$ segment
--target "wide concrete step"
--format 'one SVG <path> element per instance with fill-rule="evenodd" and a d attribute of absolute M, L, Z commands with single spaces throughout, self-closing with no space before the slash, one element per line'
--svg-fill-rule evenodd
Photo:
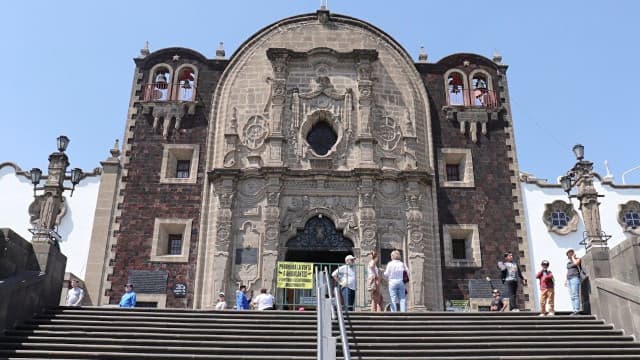
<path fill-rule="evenodd" d="M 36 319 L 23 322 L 29 325 L 43 325 L 66 326 L 73 325 L 86 327 L 97 326 L 125 327 L 133 324 L 137 327 L 160 327 L 177 329 L 190 328 L 198 328 L 204 330 L 225 327 L 242 327 L 265 328 L 275 329 L 279 328 L 286 329 L 316 329 L 315 323 L 305 322 L 300 323 L 291 321 L 287 322 L 273 322 L 269 321 L 253 322 L 240 321 L 228 323 L 229 322 L 219 322 L 201 323 L 174 321 L 142 321 L 132 322 L 124 320 L 82 320 L 56 319 L 40 321 Z"/>
<path fill-rule="evenodd" d="M 393 337 L 393 343 L 447 343 L 466 342 L 470 343 L 493 342 L 513 342 L 524 341 L 547 342 L 574 342 L 585 341 L 602 342 L 607 341 L 611 342 L 620 341 L 633 342 L 634 338 L 630 336 L 621 336 L 621 331 L 613 331 L 609 334 L 602 334 L 598 332 L 586 334 L 568 335 L 564 333 L 543 335 L 536 332 L 526 334 L 506 332 L 495 334 L 488 334 L 484 332 L 474 332 L 464 333 L 459 336 L 409 336 L 405 335 Z M 248 332 L 244 329 L 237 329 L 239 333 L 231 334 L 226 332 L 217 334 L 205 334 L 198 332 L 192 333 L 142 332 L 136 334 L 136 339 L 169 340 L 184 341 L 228 341 L 236 340 L 241 332 L 246 337 L 258 341 L 272 340 L 277 341 L 316 341 L 315 331 L 311 332 L 294 334 L 289 332 L 278 333 Z M 47 337 L 63 339 L 111 338 L 116 339 L 131 339 L 131 331 L 71 331 L 49 330 L 10 330 L 5 335 L 11 338 L 21 338 L 36 339 L 40 337 Z M 383 343 L 390 340 L 388 332 L 381 331 L 379 336 L 362 336 L 358 334 L 357 339 L 359 343 Z M 339 330 L 332 335 L 339 337 Z"/>
<path fill-rule="evenodd" d="M 281 344 L 264 344 L 260 347 L 251 347 L 252 341 L 239 341 L 233 346 L 226 346 L 222 343 L 215 343 L 208 346 L 178 346 L 162 345 L 154 346 L 134 345 L 112 344 L 76 344 L 70 345 L 66 343 L 41 343 L 29 342 L 14 344 L 6 343 L 2 344 L 4 350 L 16 349 L 19 350 L 62 351 L 69 350 L 71 346 L 74 351 L 83 351 L 88 353 L 105 352 L 116 352 L 143 353 L 161 355 L 166 353 L 203 354 L 213 354 L 220 355 L 224 354 L 235 355 L 280 355 L 286 358 L 288 356 L 304 356 L 315 355 L 316 351 L 315 343 L 311 344 L 307 344 L 303 347 L 285 343 Z"/>
<path fill-rule="evenodd" d="M 179 360 L 200 359 L 225 360 L 316 360 L 316 354 L 303 356 L 293 355 L 258 355 L 236 354 L 201 354 L 179 353 L 168 353 L 159 354 L 142 352 L 102 351 L 70 350 L 65 350 L 61 351 L 53 350 L 25 350 L 21 349 L 16 351 L 0 349 L 0 359 L 14 360 L 15 359 L 40 359 L 57 360 L 80 359 L 114 359 L 141 360 L 145 359 L 164 360 Z"/>
<path fill-rule="evenodd" d="M 244 338 L 250 338 L 257 341 L 278 341 L 301 342 L 315 342 L 317 339 L 315 331 L 301 334 L 294 334 L 290 332 L 285 333 L 259 332 L 248 333 L 242 329 L 239 329 L 238 333 L 234 334 L 225 333 L 213 334 L 194 333 L 190 334 L 181 333 L 151 332 L 137 333 L 135 339 L 145 339 L 165 341 L 209 341 L 213 342 L 220 341 L 230 341 L 237 340 L 241 334 L 240 331 L 244 331 Z M 76 339 L 103 338 L 131 340 L 131 332 L 125 331 L 78 331 L 22 330 L 12 330 L 5 333 L 8 338 L 21 338 L 31 340 L 39 338 Z"/>
<path fill-rule="evenodd" d="M 98 331 L 107 332 L 121 329 L 109 325 L 97 326 L 67 325 L 62 325 L 40 324 L 35 323 L 17 326 L 18 330 L 32 330 L 69 331 L 76 331 L 80 332 L 87 331 Z M 211 334 L 234 334 L 241 336 L 251 334 L 264 334 L 266 329 L 260 328 L 224 328 L 223 327 L 193 327 L 181 328 L 174 333 L 191 334 L 200 334 L 204 332 Z M 316 332 L 316 328 L 306 327 L 299 329 L 295 329 L 284 326 L 279 327 L 273 327 L 268 329 L 270 334 L 277 333 L 293 336 L 311 334 L 315 336 Z M 130 325 L 125 327 L 131 333 L 168 333 L 167 329 L 176 329 L 171 327 L 144 326 Z"/>

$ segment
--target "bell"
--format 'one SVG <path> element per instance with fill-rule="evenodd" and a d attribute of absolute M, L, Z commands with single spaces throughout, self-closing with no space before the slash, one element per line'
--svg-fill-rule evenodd
<path fill-rule="evenodd" d="M 161 84 L 167 84 L 167 80 L 166 76 L 162 73 L 163 74 L 159 74 L 156 78 L 156 83 Z"/>
<path fill-rule="evenodd" d="M 191 86 L 189 81 L 188 80 L 184 80 L 183 85 L 182 83 L 182 88 L 185 89 L 191 89 Z"/>

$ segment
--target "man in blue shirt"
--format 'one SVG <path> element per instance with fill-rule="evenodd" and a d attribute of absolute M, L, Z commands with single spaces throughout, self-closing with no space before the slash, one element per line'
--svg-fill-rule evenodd
<path fill-rule="evenodd" d="M 125 293 L 122 297 L 119 304 L 120 307 L 132 308 L 135 307 L 136 303 L 136 294 L 133 290 L 133 285 L 129 283 L 125 285 Z"/>
<path fill-rule="evenodd" d="M 250 309 L 249 305 L 251 301 L 251 297 L 247 298 L 246 293 L 246 286 L 241 284 L 240 289 L 236 291 L 236 309 L 237 311 L 248 310 Z"/>

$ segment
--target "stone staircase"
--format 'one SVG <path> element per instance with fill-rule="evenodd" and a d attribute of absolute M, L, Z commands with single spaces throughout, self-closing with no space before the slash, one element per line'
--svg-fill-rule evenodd
<path fill-rule="evenodd" d="M 141 308 L 129 309 L 98 307 L 73 308 L 59 307 L 46 312 L 0 336 L 0 359 L 206 359 L 237 359 L 254 360 L 285 359 L 316 359 L 316 314 L 310 311 L 300 312 L 274 311 L 265 312 L 203 311 L 148 309 Z M 572 316 L 538 317 L 536 313 L 389 313 L 375 314 L 363 312 L 356 312 L 347 314 L 346 321 L 352 359 L 374 360 L 425 359 L 433 360 L 548 359 L 640 359 L 640 343 L 593 316 Z M 334 324 L 334 333 L 338 338 L 338 359 L 342 358 L 338 327 Z"/>

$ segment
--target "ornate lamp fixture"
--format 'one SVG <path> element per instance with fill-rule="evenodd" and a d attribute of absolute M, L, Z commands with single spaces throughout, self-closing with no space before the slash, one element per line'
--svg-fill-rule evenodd
<path fill-rule="evenodd" d="M 57 151 L 50 154 L 49 159 L 48 174 L 44 176 L 42 171 L 38 168 L 32 168 L 29 173 L 30 179 L 34 187 L 34 201 L 30 207 L 30 211 L 34 228 L 29 231 L 34 235 L 33 240 L 38 241 L 51 240 L 56 242 L 62 238 L 57 234 L 56 229 L 65 207 L 63 195 L 65 190 L 71 190 L 70 196 L 72 196 L 75 188 L 84 176 L 83 171 L 79 168 L 75 168 L 68 172 L 67 171 L 69 164 L 68 158 L 65 152 L 70 141 L 68 137 L 62 135 L 57 138 Z M 65 181 L 71 181 L 71 187 L 65 187 Z M 38 186 L 43 178 L 47 182 L 42 186 Z M 42 195 L 37 195 L 37 191 L 43 191 Z"/>
<path fill-rule="evenodd" d="M 593 180 L 597 175 L 593 170 L 593 163 L 584 159 L 584 145 L 578 144 L 572 148 L 578 162 L 560 179 L 560 185 L 570 198 L 577 198 L 580 202 L 580 209 L 582 213 L 586 229 L 584 233 L 582 244 L 589 250 L 593 246 L 606 246 L 608 240 L 611 236 L 603 232 L 601 228 L 598 197 L 603 197 L 603 195 L 599 195 L 594 187 Z M 577 195 L 572 195 L 571 192 L 575 186 L 578 190 Z"/>

